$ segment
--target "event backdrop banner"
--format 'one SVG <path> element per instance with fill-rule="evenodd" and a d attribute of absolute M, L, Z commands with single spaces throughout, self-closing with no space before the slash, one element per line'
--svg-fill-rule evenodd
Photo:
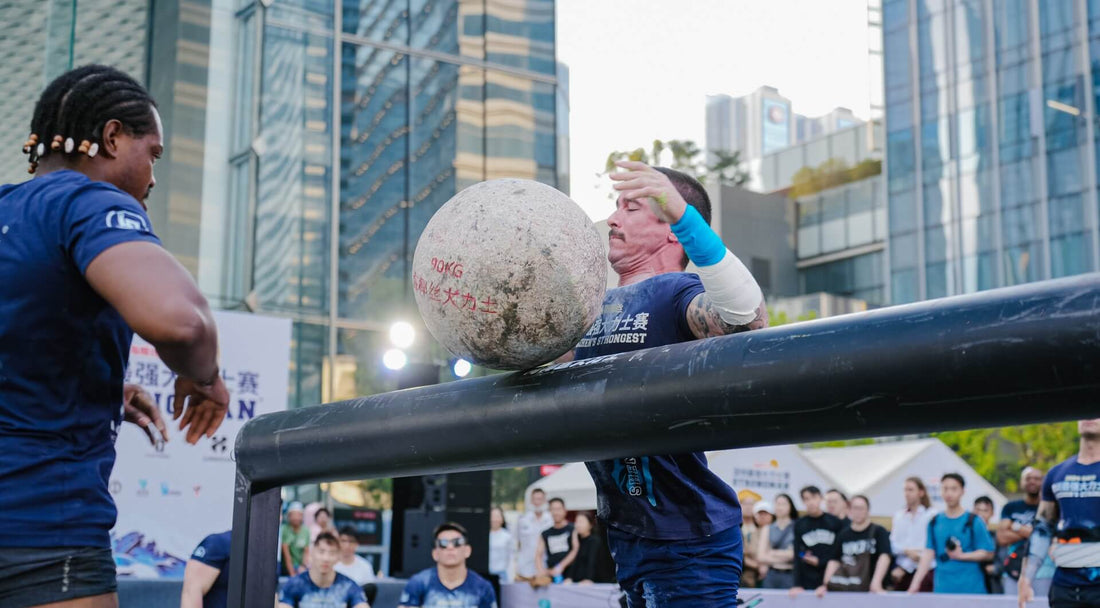
<path fill-rule="evenodd" d="M 187 444 L 172 417 L 175 377 L 147 342 L 134 336 L 125 382 L 140 384 L 153 396 L 168 426 L 170 441 L 153 447 L 147 437 L 136 425 L 124 424 L 117 441 L 117 457 L 109 487 L 120 513 L 111 537 L 119 575 L 141 578 L 182 578 L 185 562 L 205 535 L 231 528 L 235 470 L 233 450 L 237 433 L 247 421 L 262 414 L 283 410 L 287 407 L 291 328 L 290 320 L 216 310 L 215 317 L 219 331 L 221 373 L 231 396 L 227 417 L 212 438 L 202 437 L 196 445 Z"/>

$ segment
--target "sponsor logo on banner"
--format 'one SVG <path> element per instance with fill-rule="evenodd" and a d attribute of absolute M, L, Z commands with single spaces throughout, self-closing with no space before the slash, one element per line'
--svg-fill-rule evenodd
<path fill-rule="evenodd" d="M 175 407 L 175 374 L 158 358 L 156 350 L 137 336 L 131 345 L 124 381 L 143 386 L 168 424 L 170 441 L 151 445 L 147 435 L 134 425 L 124 423 L 118 435 L 116 464 L 110 482 L 120 515 L 111 535 L 119 577 L 158 578 L 182 578 L 183 565 L 205 536 L 231 529 L 235 475 L 233 449 L 236 437 L 243 425 L 257 416 L 286 409 L 289 376 L 291 323 L 287 320 L 234 312 L 214 311 L 219 333 L 221 376 L 231 397 L 227 413 L 214 437 L 202 437 L 195 445 L 187 444 L 183 433 L 171 422 Z M 110 221 L 121 228 L 138 229 L 126 215 L 116 215 Z"/>

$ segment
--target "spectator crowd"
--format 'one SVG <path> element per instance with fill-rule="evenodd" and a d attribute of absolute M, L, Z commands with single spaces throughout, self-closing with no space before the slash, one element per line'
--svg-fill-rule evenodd
<path fill-rule="evenodd" d="M 792 596 L 810 592 L 822 597 L 831 591 L 996 594 L 1015 595 L 1040 501 L 1044 472 L 1029 466 L 1021 474 L 1020 487 L 1023 497 L 1005 504 L 995 525 L 993 500 L 986 496 L 975 497 L 967 511 L 965 479 L 957 473 L 946 473 L 940 480 L 940 493 L 945 507 L 934 510 L 927 488 L 920 477 L 909 477 L 904 484 L 905 507 L 894 514 L 889 524 L 872 522 L 870 500 L 864 495 L 847 496 L 836 488 L 824 491 L 812 485 L 802 488 L 799 495 L 804 509 L 800 512 L 791 496 L 780 492 L 769 501 L 747 489 L 740 493 L 743 514 L 744 562 L 742 588 L 788 589 Z M 1054 564 L 1049 563 L 1039 570 L 1037 585 L 1048 579 Z"/>

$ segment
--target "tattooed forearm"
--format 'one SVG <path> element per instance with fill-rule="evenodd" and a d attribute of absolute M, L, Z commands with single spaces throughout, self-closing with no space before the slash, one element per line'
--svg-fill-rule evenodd
<path fill-rule="evenodd" d="M 733 325 L 723 320 L 704 292 L 694 299 L 687 310 L 688 323 L 694 335 L 699 338 L 714 337 L 763 328 L 768 326 L 768 317 L 765 302 L 761 301 L 757 309 L 755 318 L 747 324 L 741 325 Z"/>

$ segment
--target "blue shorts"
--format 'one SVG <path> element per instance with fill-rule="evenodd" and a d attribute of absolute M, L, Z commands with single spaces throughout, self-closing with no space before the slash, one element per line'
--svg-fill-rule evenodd
<path fill-rule="evenodd" d="M 616 565 L 617 578 L 626 594 L 629 608 L 670 608 L 683 607 L 702 608 L 735 607 L 742 566 L 742 541 L 740 528 L 736 526 L 720 533 L 698 539 L 667 541 L 653 540 L 635 536 L 608 526 L 608 544 Z"/>
<path fill-rule="evenodd" d="M 116 566 L 110 547 L 60 548 L 7 548 L 0 548 L 0 606 L 7 608 L 21 608 L 108 594 L 116 592 Z"/>

